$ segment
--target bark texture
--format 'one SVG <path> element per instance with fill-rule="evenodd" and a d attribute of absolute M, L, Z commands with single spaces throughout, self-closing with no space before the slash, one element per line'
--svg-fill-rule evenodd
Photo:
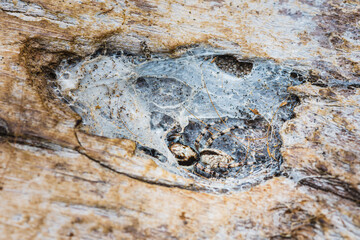
<path fill-rule="evenodd" d="M 359 27 L 360 7 L 358 1 L 207 1 L 162 1 L 148 0 L 116 1 L 30 0 L 24 1 L 0 0 L 0 238 L 5 239 L 222 239 L 230 238 L 249 239 L 360 239 L 360 64 L 360 31 Z M 272 59 L 278 63 L 296 67 L 301 71 L 311 71 L 311 79 L 305 83 L 288 90 L 299 97 L 301 104 L 295 109 L 296 117 L 284 124 L 282 131 L 283 174 L 245 191 L 222 194 L 211 194 L 200 191 L 194 181 L 171 173 L 160 167 L 151 159 L 134 155 L 136 143 L 125 139 L 109 139 L 84 133 L 77 128 L 80 118 L 67 106 L 55 97 L 49 84 L 55 77 L 53 71 L 64 58 L 83 58 L 100 49 L 123 49 L 134 52 L 143 52 L 142 41 L 153 52 L 181 52 L 182 46 L 198 44 L 239 51 L 244 59 Z"/>

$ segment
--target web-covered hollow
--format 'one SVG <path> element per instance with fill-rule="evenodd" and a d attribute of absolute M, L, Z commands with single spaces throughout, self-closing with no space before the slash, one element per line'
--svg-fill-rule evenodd
<path fill-rule="evenodd" d="M 201 163 L 201 151 L 205 149 L 216 149 L 229 155 L 237 162 L 243 162 L 242 166 L 225 169 L 212 169 L 222 178 L 242 179 L 261 174 L 265 176 L 271 175 L 279 166 L 281 159 L 279 151 L 281 141 L 278 131 L 284 121 L 290 119 L 296 99 L 287 92 L 288 86 L 299 84 L 299 80 L 291 78 L 291 69 L 280 66 L 270 61 L 239 61 L 233 56 L 203 49 L 195 49 L 176 59 L 158 55 L 149 60 L 141 57 L 123 54 L 103 55 L 88 58 L 75 64 L 62 63 L 58 71 L 57 90 L 83 119 L 83 128 L 91 133 L 113 138 L 128 138 L 137 142 L 143 151 L 157 157 L 161 161 L 172 171 L 194 177 L 212 177 L 200 171 L 194 165 L 183 169 L 179 165 L 173 153 L 168 149 L 175 141 L 193 149 L 197 155 L 196 163 Z"/>

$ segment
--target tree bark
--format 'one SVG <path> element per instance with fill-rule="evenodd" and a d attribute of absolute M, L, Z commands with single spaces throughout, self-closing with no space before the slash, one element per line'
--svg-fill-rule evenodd
<path fill-rule="evenodd" d="M 359 56 L 360 44 L 358 23 L 360 6 L 356 1 L 324 1 L 320 4 L 307 1 L 292 3 L 286 1 L 261 3 L 254 1 L 204 1 L 188 2 L 143 0 L 125 1 L 72 1 L 38 0 L 14 1 L 2 0 L 0 4 L 0 155 L 0 239 L 7 239 L 213 239 L 276 239 L 280 238 L 317 239 L 360 239 L 360 176 L 360 74 Z M 111 139 L 88 134 L 78 128 L 80 117 L 50 91 L 55 69 L 64 58 L 83 58 L 100 49 L 122 49 L 136 53 L 143 51 L 142 42 L 153 52 L 180 52 L 183 46 L 205 44 L 213 47 L 239 51 L 244 59 L 271 59 L 280 64 L 286 64 L 311 73 L 311 81 L 288 89 L 299 97 L 301 103 L 295 110 L 295 118 L 285 123 L 281 132 L 283 144 L 281 150 L 284 161 L 282 169 L 285 174 L 275 177 L 244 191 L 235 191 L 224 194 L 207 193 L 197 186 L 195 180 L 174 174 L 159 166 L 150 158 L 135 155 L 136 143 L 126 139 Z M 336 84 L 331 84 L 330 79 L 335 79 Z"/>

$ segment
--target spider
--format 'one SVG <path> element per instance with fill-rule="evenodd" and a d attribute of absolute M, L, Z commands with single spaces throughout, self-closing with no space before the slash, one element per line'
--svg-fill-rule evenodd
<path fill-rule="evenodd" d="M 189 129 L 185 128 L 185 132 L 180 133 L 179 127 L 174 129 L 168 134 L 167 138 L 170 143 L 169 149 L 177 159 L 179 165 L 191 170 L 196 173 L 207 178 L 219 178 L 227 176 L 232 170 L 247 164 L 245 161 L 238 162 L 234 160 L 234 158 L 224 151 L 216 148 L 212 147 L 213 142 L 218 138 L 227 134 L 236 129 L 240 129 L 240 127 L 236 126 L 231 127 L 210 136 L 208 136 L 211 127 L 212 129 L 216 123 L 208 124 L 201 132 L 193 142 L 194 148 L 188 145 L 184 144 L 184 142 L 190 142 L 183 139 L 185 138 L 190 139 L 195 137 L 188 136 L 190 132 L 194 131 L 194 126 L 197 123 L 191 122 Z M 204 138 L 206 141 L 202 147 L 201 143 Z"/>
<path fill-rule="evenodd" d="M 174 143 L 169 147 L 170 151 L 174 154 L 178 161 L 179 165 L 184 166 L 192 166 L 193 170 L 201 175 L 209 178 L 214 177 L 219 178 L 229 173 L 229 169 L 239 167 L 240 167 L 244 164 L 237 162 L 236 163 L 231 156 L 220 150 L 216 149 L 204 149 L 200 151 L 200 154 L 197 154 L 191 147 L 184 145 L 180 143 Z"/>
<path fill-rule="evenodd" d="M 228 174 L 230 169 L 240 167 L 244 164 L 241 162 L 235 162 L 233 158 L 229 155 L 222 151 L 217 149 L 203 149 L 200 153 L 200 161 L 195 164 L 195 172 L 197 172 L 206 177 L 214 177 L 219 178 L 223 176 Z"/>

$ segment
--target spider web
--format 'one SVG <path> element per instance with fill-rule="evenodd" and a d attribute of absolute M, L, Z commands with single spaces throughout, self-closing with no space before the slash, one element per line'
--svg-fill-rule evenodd
<path fill-rule="evenodd" d="M 138 142 L 142 150 L 155 150 L 157 158 L 165 163 L 170 170 L 183 175 L 190 175 L 178 167 L 177 161 L 169 149 L 168 135 L 176 130 L 183 144 L 195 149 L 194 142 L 199 135 L 203 134 L 201 148 L 215 148 L 229 154 L 237 163 L 242 161 L 248 165 L 240 169 L 232 169 L 226 177 L 241 179 L 261 173 L 272 174 L 279 166 L 281 141 L 278 133 L 282 124 L 291 117 L 296 100 L 287 93 L 288 86 L 300 84 L 299 80 L 290 77 L 292 69 L 278 65 L 271 61 L 259 60 L 242 63 L 249 72 L 242 72 L 238 61 L 227 52 L 202 48 L 191 50 L 177 58 L 171 58 L 164 55 L 155 55 L 149 60 L 142 57 L 122 53 L 110 55 L 91 56 L 72 65 L 64 61 L 57 72 L 57 91 L 83 119 L 83 129 L 93 134 L 114 138 L 128 138 Z M 192 177 L 197 177 L 195 169 L 188 169 Z"/>

